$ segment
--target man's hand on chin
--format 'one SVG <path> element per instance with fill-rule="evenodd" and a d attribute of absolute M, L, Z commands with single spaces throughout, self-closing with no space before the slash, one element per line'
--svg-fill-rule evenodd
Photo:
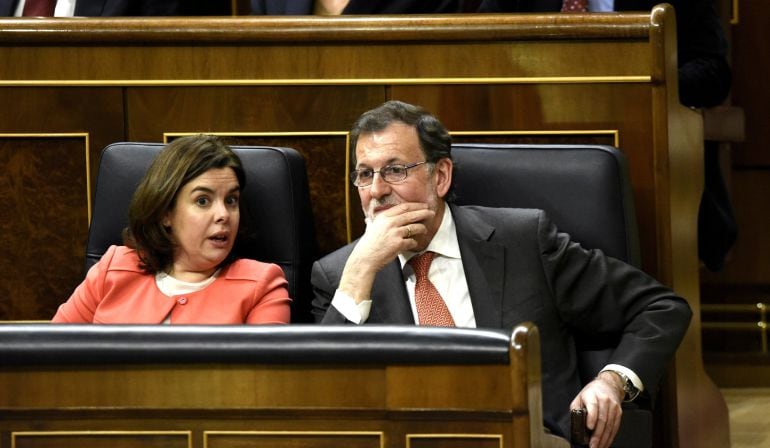
<path fill-rule="evenodd" d="M 417 240 L 428 232 L 424 223 L 433 218 L 435 214 L 425 203 L 403 203 L 391 207 L 377 214 L 374 219 L 369 222 L 363 235 L 352 252 L 345 266 L 340 282 L 339 289 L 350 295 L 358 302 L 369 298 L 374 277 L 383 267 L 395 259 L 400 252 L 417 249 L 418 245 Z"/>

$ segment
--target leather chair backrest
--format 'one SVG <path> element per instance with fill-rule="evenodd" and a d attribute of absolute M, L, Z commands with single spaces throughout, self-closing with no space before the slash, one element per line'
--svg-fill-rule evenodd
<path fill-rule="evenodd" d="M 508 144 L 454 144 L 452 150 L 455 166 L 453 181 L 457 203 L 499 207 L 536 208 L 545 210 L 560 231 L 568 233 L 585 247 L 599 249 L 609 256 L 620 259 L 636 266 L 640 265 L 638 236 L 632 195 L 624 154 L 614 147 L 594 145 L 530 145 Z"/>
<path fill-rule="evenodd" d="M 568 233 L 585 248 L 600 249 L 606 254 L 634 265 L 640 266 L 638 238 L 633 201 L 625 156 L 615 147 L 595 145 L 530 145 L 508 144 L 453 144 L 452 151 L 455 167 L 453 182 L 455 202 L 460 205 L 479 205 L 497 207 L 536 208 L 545 210 L 560 231 Z M 603 367 L 616 341 L 604 335 L 599 341 L 586 337 L 578 338 L 581 375 L 585 381 L 590 380 Z"/>
<path fill-rule="evenodd" d="M 289 293 L 292 298 L 292 322 L 311 322 L 309 304 L 311 291 L 309 281 L 310 269 L 317 253 L 306 171 L 303 157 L 296 151 L 289 148 L 249 146 L 231 146 L 241 159 L 246 173 L 246 184 L 241 201 L 241 228 L 248 229 L 246 243 L 240 249 L 241 256 L 280 265 L 289 281 Z M 109 246 L 122 244 L 121 232 L 127 226 L 127 209 L 134 191 L 152 161 L 164 145 L 156 143 L 142 143 L 122 142 L 108 145 L 102 152 L 94 197 L 93 213 L 88 237 L 85 266 L 86 270 L 99 260 Z"/>

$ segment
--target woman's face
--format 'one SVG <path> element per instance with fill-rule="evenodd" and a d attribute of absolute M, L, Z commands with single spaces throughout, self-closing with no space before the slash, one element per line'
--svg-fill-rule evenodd
<path fill-rule="evenodd" d="M 180 280 L 189 281 L 201 281 L 211 276 L 218 266 L 231 252 L 239 228 L 240 214 L 239 210 L 240 186 L 237 178 L 232 168 L 215 168 L 207 171 L 185 184 L 179 191 L 172 208 L 163 220 L 163 225 L 169 228 L 176 245 L 171 275 Z"/>

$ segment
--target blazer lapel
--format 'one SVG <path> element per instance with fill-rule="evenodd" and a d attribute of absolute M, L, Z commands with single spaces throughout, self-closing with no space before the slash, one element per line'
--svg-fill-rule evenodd
<path fill-rule="evenodd" d="M 463 208 L 452 206 L 451 210 L 455 221 L 459 245 L 477 327 L 482 328 L 502 328 L 502 308 L 505 265 L 505 247 L 490 241 L 495 229 L 475 214 Z"/>
<path fill-rule="evenodd" d="M 372 301 L 372 306 L 368 323 L 380 323 L 393 324 L 414 325 L 415 321 L 406 289 L 402 271 L 398 259 L 396 259 L 385 267 L 376 277 L 372 289 L 371 297 Z"/>

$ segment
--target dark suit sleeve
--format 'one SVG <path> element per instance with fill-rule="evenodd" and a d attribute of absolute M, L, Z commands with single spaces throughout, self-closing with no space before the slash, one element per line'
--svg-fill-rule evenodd
<path fill-rule="evenodd" d="M 538 235 L 545 275 L 560 317 L 576 336 L 589 335 L 594 338 L 607 338 L 618 339 L 618 344 L 608 362 L 626 366 L 637 373 L 648 389 L 654 390 L 670 357 L 674 354 L 689 324 L 691 312 L 686 302 L 647 274 L 625 263 L 604 255 L 600 250 L 586 250 L 570 239 L 569 234 L 559 233 L 543 212 L 539 218 Z"/>
<path fill-rule="evenodd" d="M 327 324 L 337 324 L 350 323 L 347 319 L 333 307 L 330 305 L 338 285 L 330 281 L 328 275 L 320 261 L 316 261 L 313 266 L 311 276 L 311 280 L 314 297 L 312 301 L 312 313 L 316 323 Z"/>

